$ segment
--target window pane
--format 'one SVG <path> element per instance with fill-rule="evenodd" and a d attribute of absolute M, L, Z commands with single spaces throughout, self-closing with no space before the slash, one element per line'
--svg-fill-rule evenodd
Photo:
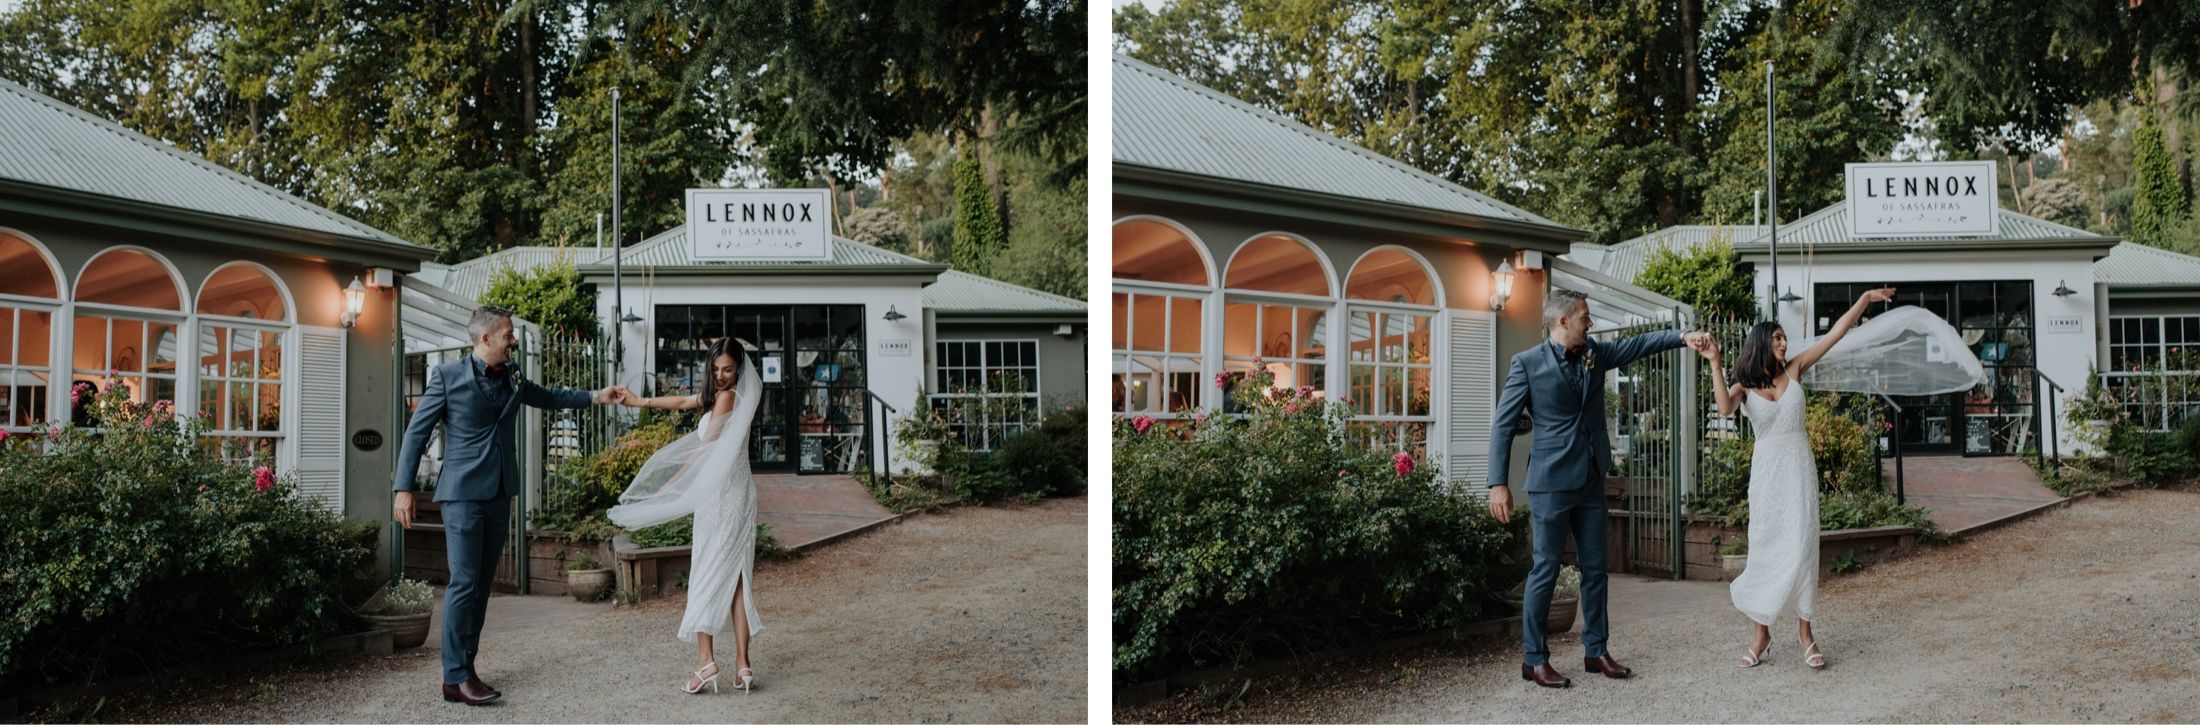
<path fill-rule="evenodd" d="M 1166 330 L 1167 301 L 1164 297 L 1138 296 L 1133 299 L 1133 335 L 1130 349 L 1153 351 L 1163 351 L 1166 346 Z"/>
<path fill-rule="evenodd" d="M 14 364 L 16 358 L 17 346 L 16 342 L 17 322 L 19 311 L 15 309 L 0 307 L 0 365 Z"/>
<path fill-rule="evenodd" d="M 280 380 L 282 364 L 281 332 L 265 331 L 259 334 L 259 367 L 256 377 L 265 380 Z"/>
<path fill-rule="evenodd" d="M 1431 396 L 1429 379 L 1430 371 L 1426 369 L 1412 369 L 1407 372 L 1407 406 L 1406 411 L 1408 415 L 1423 416 L 1430 414 L 1430 402 Z"/>
<path fill-rule="evenodd" d="M 1112 349 L 1126 349 L 1130 319 L 1128 314 L 1129 302 L 1129 295 L 1118 293 L 1113 295 L 1113 317 L 1112 322 L 1113 330 Z"/>
<path fill-rule="evenodd" d="M 226 386 L 221 384 L 208 382 L 200 385 L 201 396 L 198 410 L 211 415 L 208 422 L 211 428 L 220 429 L 225 429 L 223 414 L 226 410 L 225 397 Z"/>
<path fill-rule="evenodd" d="M 1190 298 L 1171 298 L 1171 351 L 1179 353 L 1199 353 L 1202 349 L 1201 341 L 1202 327 L 1202 300 Z"/>
<path fill-rule="evenodd" d="M 275 432 L 280 430 L 281 408 L 280 384 L 262 384 L 257 386 L 259 394 L 257 424 L 256 430 L 267 432 Z"/>
<path fill-rule="evenodd" d="M 20 364 L 35 366 L 46 366 L 51 364 L 51 338 L 52 312 L 37 312 L 25 310 L 17 318 L 20 328 L 18 337 L 17 358 Z"/>
<path fill-rule="evenodd" d="M 254 391 L 252 385 L 245 383 L 230 383 L 226 386 L 228 390 L 228 416 L 225 420 L 224 428 L 230 430 L 251 430 L 253 423 Z"/>

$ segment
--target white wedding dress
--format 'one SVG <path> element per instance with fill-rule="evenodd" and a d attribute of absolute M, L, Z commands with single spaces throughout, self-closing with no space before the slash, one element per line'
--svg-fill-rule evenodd
<path fill-rule="evenodd" d="M 695 430 L 662 448 L 645 463 L 617 504 L 606 513 L 613 523 L 633 531 L 693 515 L 692 561 L 688 576 L 686 609 L 675 636 L 681 641 L 694 642 L 698 633 L 722 638 L 733 633 L 731 605 L 737 589 L 744 606 L 750 637 L 764 630 L 751 589 L 757 530 L 757 487 L 749 466 L 747 435 L 759 398 L 760 386 L 753 365 L 741 371 L 734 412 L 718 420 L 706 411 Z"/>
<path fill-rule="evenodd" d="M 1806 407 L 1803 385 L 1790 377 L 1786 391 L 1775 402 L 1745 389 L 1741 409 L 1752 420 L 1755 436 L 1748 493 L 1750 516 L 1747 535 L 1747 560 L 1744 572 L 1732 582 L 1730 589 L 1733 605 L 1757 623 L 1769 626 L 1786 615 L 1813 621 L 1819 552 L 1819 504 L 1816 468 L 1805 429 Z"/>

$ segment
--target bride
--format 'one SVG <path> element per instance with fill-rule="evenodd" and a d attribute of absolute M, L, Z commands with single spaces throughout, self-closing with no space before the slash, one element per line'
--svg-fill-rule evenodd
<path fill-rule="evenodd" d="M 685 613 L 675 636 L 698 645 L 698 667 L 682 689 L 694 695 L 707 686 L 716 692 L 720 671 L 713 652 L 715 638 L 731 633 L 734 641 L 734 686 L 748 692 L 757 680 L 749 659 L 749 642 L 762 628 L 750 590 L 757 530 L 757 487 L 749 469 L 748 431 L 760 397 L 758 376 L 743 345 L 729 336 L 714 343 L 706 357 L 709 367 L 699 396 L 626 398 L 627 406 L 673 410 L 707 409 L 696 429 L 662 448 L 648 460 L 608 515 L 612 522 L 631 531 L 694 515 L 692 559 Z"/>
<path fill-rule="evenodd" d="M 1826 334 L 1790 360 L 1787 335 L 1777 322 L 1759 322 L 1746 334 L 1731 386 L 1726 382 L 1716 342 L 1706 338 L 1695 347 L 1710 362 L 1719 413 L 1730 416 L 1739 405 L 1756 429 L 1749 486 L 1748 563 L 1743 573 L 1733 581 L 1730 591 L 1733 604 L 1755 623 L 1755 638 L 1739 665 L 1745 669 L 1761 663 L 1771 642 L 1770 624 L 1792 613 L 1799 621 L 1799 643 L 1811 668 L 1825 667 L 1826 659 L 1814 640 L 1811 626 L 1818 573 L 1819 516 L 1817 476 L 1806 432 L 1803 375 L 1847 334 L 1870 304 L 1892 300 L 1892 287 L 1866 291 Z"/>

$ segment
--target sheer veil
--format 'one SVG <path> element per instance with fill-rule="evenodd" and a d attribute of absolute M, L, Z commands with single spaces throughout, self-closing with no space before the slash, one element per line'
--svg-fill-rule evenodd
<path fill-rule="evenodd" d="M 1803 382 L 1812 389 L 1913 396 L 1932 395 L 1971 390 L 1986 379 L 1982 364 L 1958 331 L 1933 312 L 1913 305 L 1892 308 L 1853 328 L 1803 375 Z M 1790 357 L 1814 345 L 1822 336 L 1789 345 Z"/>
<path fill-rule="evenodd" d="M 735 409 L 723 420 L 713 420 L 708 412 L 692 431 L 660 449 L 647 460 L 607 515 L 615 525 L 631 530 L 668 522 L 695 513 L 703 495 L 714 486 L 726 486 L 737 475 L 747 475 L 747 434 L 760 400 L 760 380 L 753 364 L 745 361 L 737 384 Z"/>

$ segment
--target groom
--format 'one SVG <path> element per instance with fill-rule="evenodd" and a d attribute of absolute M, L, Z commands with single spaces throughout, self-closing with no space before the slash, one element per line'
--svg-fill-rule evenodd
<path fill-rule="evenodd" d="M 444 700 L 478 706 L 500 699 L 501 693 L 482 682 L 473 669 L 488 600 L 488 586 L 495 574 L 511 517 L 511 498 L 523 485 L 515 455 L 515 420 L 520 404 L 549 409 L 617 403 L 629 393 L 617 386 L 594 392 L 544 388 L 520 377 L 512 367 L 512 351 L 517 345 L 510 312 L 491 305 L 475 309 L 467 326 L 475 351 L 465 358 L 435 367 L 406 431 L 394 479 L 394 514 L 400 525 L 411 529 L 414 515 L 413 477 L 434 427 L 441 422 L 445 427 L 443 463 L 433 500 L 441 503 L 450 577 L 443 616 L 441 643 Z"/>
<path fill-rule="evenodd" d="M 1576 543 L 1584 624 L 1582 638 L 1586 671 L 1621 680 L 1632 672 L 1607 654 L 1606 565 L 1608 531 L 1602 469 L 1611 458 L 1604 413 L 1604 373 L 1651 354 L 1667 351 L 1708 338 L 1704 332 L 1659 331 L 1609 343 L 1589 340 L 1591 322 L 1586 297 L 1577 291 L 1552 288 L 1542 311 L 1550 339 L 1513 357 L 1494 419 L 1489 464 L 1491 513 L 1502 522 L 1510 521 L 1512 501 L 1507 485 L 1512 444 L 1523 411 L 1531 413 L 1533 434 L 1526 483 L 1532 520 L 1532 561 L 1524 598 L 1522 677 L 1544 687 L 1569 687 L 1572 682 L 1548 663 L 1545 624 L 1567 534 L 1571 533 Z"/>

